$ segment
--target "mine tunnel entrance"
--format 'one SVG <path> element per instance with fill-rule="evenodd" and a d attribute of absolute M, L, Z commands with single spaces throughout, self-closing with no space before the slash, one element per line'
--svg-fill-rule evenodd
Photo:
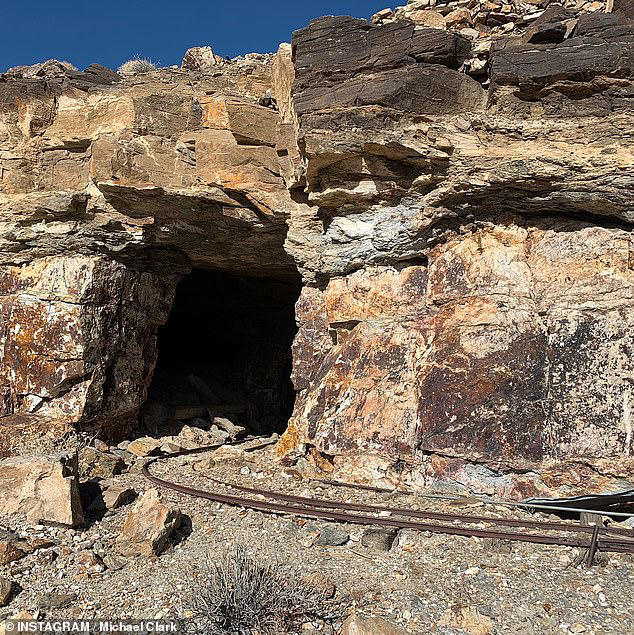
<path fill-rule="evenodd" d="M 294 405 L 295 394 L 290 377 L 292 364 L 291 347 L 296 331 L 294 306 L 301 289 L 300 278 L 279 279 L 236 276 L 221 272 L 195 270 L 179 283 L 173 307 L 167 323 L 158 332 L 158 358 L 145 409 L 145 423 L 152 425 L 152 412 L 158 410 L 166 414 L 171 422 L 213 421 L 214 416 L 225 417 L 255 433 L 267 434 L 284 431 Z"/>

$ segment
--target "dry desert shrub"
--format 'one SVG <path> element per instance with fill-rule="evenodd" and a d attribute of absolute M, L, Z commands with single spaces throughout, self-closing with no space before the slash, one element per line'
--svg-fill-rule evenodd
<path fill-rule="evenodd" d="M 334 601 L 330 600 L 328 590 L 316 588 L 300 580 L 289 567 L 278 564 L 270 564 L 249 555 L 243 547 L 238 546 L 218 560 L 209 557 L 203 567 L 203 578 L 193 591 L 190 607 L 193 615 L 192 631 L 198 634 L 213 635 L 229 634 L 234 635 L 272 635 L 297 633 L 302 624 L 311 621 L 330 622 L 340 618 L 340 613 Z"/>
<path fill-rule="evenodd" d="M 117 72 L 122 75 L 133 75 L 145 73 L 155 70 L 156 68 L 155 64 L 150 60 L 143 58 L 136 58 L 126 62 L 119 67 Z"/>

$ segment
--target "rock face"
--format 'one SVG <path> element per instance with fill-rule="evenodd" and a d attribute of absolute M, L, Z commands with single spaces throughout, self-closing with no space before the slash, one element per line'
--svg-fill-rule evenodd
<path fill-rule="evenodd" d="M 0 277 L 0 308 L 3 318 L 0 328 L 0 413 L 26 412 L 75 421 L 87 421 L 107 412 L 109 417 L 125 416 L 142 401 L 154 362 L 156 329 L 166 318 L 175 282 L 170 275 L 162 278 L 149 272 L 137 272 L 111 259 L 79 255 L 38 257 L 28 264 L 3 267 Z"/>
<path fill-rule="evenodd" d="M 44 80 L 39 69 L 15 70 L 0 79 L 0 392 L 0 416 L 31 412 L 46 418 L 121 430 L 136 420 L 139 406 L 144 402 L 156 359 L 156 331 L 166 321 L 178 280 L 194 266 L 251 275 L 287 277 L 297 275 L 292 259 L 283 249 L 288 214 L 295 205 L 280 175 L 275 144 L 276 114 L 256 101 L 271 85 L 270 61 L 224 65 L 220 77 L 193 79 L 176 70 L 124 80 L 89 84 L 83 74 L 57 62 Z"/>
<path fill-rule="evenodd" d="M 343 17 L 322 17 L 299 31 L 275 55 L 219 60 L 206 47 L 189 50 L 182 70 L 162 70 L 131 78 L 117 78 L 94 66 L 81 72 L 59 62 L 15 69 L 0 78 L 0 412 L 8 422 L 20 417 L 119 431 L 136 423 L 157 358 L 157 330 L 167 319 L 179 280 L 193 268 L 285 280 L 302 273 L 292 376 L 297 393 L 294 413 L 277 449 L 290 461 L 304 455 L 350 478 L 408 484 L 415 487 L 463 487 L 506 496 L 600 491 L 634 475 L 632 411 L 634 292 L 632 268 L 634 31 L 626 0 L 588 4 L 588 13 L 568 5 L 506 18 L 492 6 L 435 8 L 434 25 L 423 2 L 375 15 L 372 21 Z"/>
<path fill-rule="evenodd" d="M 77 475 L 77 455 L 64 454 L 59 456 L 13 457 L 0 460 L 0 509 L 3 514 L 23 514 L 29 522 L 36 523 L 43 521 L 75 526 L 84 521 L 79 494 Z"/>
<path fill-rule="evenodd" d="M 470 44 L 457 34 L 395 22 L 378 26 L 343 18 L 321 18 L 293 36 L 296 79 L 292 94 L 307 197 L 314 214 L 292 215 L 287 243 L 308 282 L 296 307 L 300 329 L 294 345 L 297 406 L 279 449 L 288 455 L 314 446 L 351 478 L 454 487 L 458 484 L 485 492 L 516 496 L 543 491 L 579 492 L 604 489 L 613 479 L 633 477 L 631 414 L 633 283 L 630 262 L 634 159 L 630 148 L 633 35 L 632 24 L 613 14 L 577 15 L 566 40 L 527 45 L 521 36 L 493 42 L 487 89 L 455 69 L 470 55 Z"/>

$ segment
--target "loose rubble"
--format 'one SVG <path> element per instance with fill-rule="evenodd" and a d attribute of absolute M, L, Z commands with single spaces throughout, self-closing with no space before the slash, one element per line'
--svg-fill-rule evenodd
<path fill-rule="evenodd" d="M 21 611 L 48 617 L 85 617 L 109 615 L 124 617 L 187 617 L 185 607 L 201 561 L 210 554 L 223 554 L 235 544 L 243 545 L 262 558 L 291 563 L 298 573 L 346 606 L 347 621 L 329 626 L 305 626 L 323 633 L 419 633 L 433 630 L 444 635 L 461 631 L 480 634 L 502 632 L 574 633 L 627 632 L 634 628 L 629 603 L 634 584 L 630 555 L 609 554 L 599 567 L 587 570 L 573 565 L 577 554 L 571 548 L 509 543 L 502 550 L 496 541 L 305 520 L 250 511 L 154 489 L 139 473 L 147 458 L 128 454 L 124 472 L 99 483 L 118 492 L 134 490 L 142 494 L 135 505 L 111 509 L 107 515 L 87 513 L 90 522 L 76 529 L 28 524 L 17 515 L 6 517 L 2 541 L 20 550 L 17 558 L 0 564 L 0 576 L 13 584 L 9 605 L 0 611 L 0 620 Z M 272 446 L 248 453 L 243 449 L 261 442 L 248 440 L 244 446 L 224 446 L 203 454 L 172 458 L 151 467 L 154 474 L 207 489 L 211 478 L 315 497 L 333 497 L 341 500 L 456 511 L 455 506 L 414 496 L 394 496 L 326 486 L 291 467 L 281 467 Z M 466 499 L 465 512 L 527 518 L 524 512 L 506 508 L 484 508 Z"/>

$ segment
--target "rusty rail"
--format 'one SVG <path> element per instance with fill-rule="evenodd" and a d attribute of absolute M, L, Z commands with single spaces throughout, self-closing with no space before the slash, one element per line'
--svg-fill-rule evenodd
<path fill-rule="evenodd" d="M 304 497 L 234 484 L 216 479 L 211 480 L 220 487 L 252 495 L 258 498 L 199 489 L 166 480 L 153 475 L 148 468 L 155 463 L 180 456 L 202 453 L 219 448 L 222 444 L 167 454 L 152 459 L 143 466 L 143 474 L 153 484 L 184 494 L 217 502 L 274 514 L 290 514 L 307 518 L 313 518 L 347 523 L 424 531 L 469 537 L 475 537 L 585 548 L 594 551 L 607 551 L 625 553 L 634 553 L 634 531 L 623 529 L 610 529 L 547 521 L 534 521 L 436 512 L 370 505 Z M 466 524 L 487 523 L 494 525 L 538 529 L 544 532 L 559 532 L 591 534 L 589 539 L 558 534 L 506 531 L 477 527 L 466 527 L 453 524 L 439 524 L 411 520 L 420 518 Z M 273 443 L 269 442 L 245 449 L 255 451 Z M 623 540 L 613 536 L 624 536 Z M 375 516 L 367 513 L 384 515 Z"/>

